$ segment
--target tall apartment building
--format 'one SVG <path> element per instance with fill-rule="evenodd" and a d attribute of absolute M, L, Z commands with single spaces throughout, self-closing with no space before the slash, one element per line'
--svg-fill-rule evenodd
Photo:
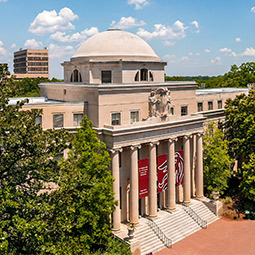
<path fill-rule="evenodd" d="M 16 77 L 16 79 L 21 79 L 27 77 L 31 78 L 35 78 L 40 77 L 49 78 L 49 62 L 48 49 L 26 49 L 22 50 L 22 49 L 14 53 L 14 74 Z"/>

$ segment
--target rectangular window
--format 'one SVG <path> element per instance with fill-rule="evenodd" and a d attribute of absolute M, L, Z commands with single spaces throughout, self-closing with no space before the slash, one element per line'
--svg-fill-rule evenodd
<path fill-rule="evenodd" d="M 139 120 L 139 111 L 134 111 L 130 112 L 130 120 L 131 124 L 135 122 L 138 122 Z"/>
<path fill-rule="evenodd" d="M 182 106 L 181 109 L 181 116 L 184 116 L 188 114 L 188 107 L 186 106 Z"/>
<path fill-rule="evenodd" d="M 218 100 L 218 109 L 222 109 L 222 100 Z"/>
<path fill-rule="evenodd" d="M 62 114 L 54 114 L 53 117 L 53 128 L 62 128 L 64 123 L 64 115 Z"/>
<path fill-rule="evenodd" d="M 101 79 L 102 83 L 111 83 L 112 82 L 111 71 L 101 71 Z"/>
<path fill-rule="evenodd" d="M 210 101 L 208 103 L 208 110 L 213 110 L 213 103 L 214 102 Z"/>
<path fill-rule="evenodd" d="M 112 113 L 112 125 L 120 125 L 121 124 L 120 119 L 120 113 Z"/>
<path fill-rule="evenodd" d="M 174 107 L 171 107 L 170 110 L 170 114 L 173 115 L 174 115 Z"/>
<path fill-rule="evenodd" d="M 73 125 L 76 126 L 80 126 L 81 120 L 82 122 L 83 114 L 73 114 Z"/>
<path fill-rule="evenodd" d="M 123 167 L 122 166 L 122 154 L 119 150 L 119 168 Z"/>
<path fill-rule="evenodd" d="M 35 119 L 37 125 L 38 123 L 41 127 L 42 125 L 42 116 L 40 116 L 36 117 L 36 121 Z"/>
<path fill-rule="evenodd" d="M 200 102 L 197 104 L 197 108 L 198 112 L 204 111 L 203 110 L 203 104 L 204 103 Z"/>

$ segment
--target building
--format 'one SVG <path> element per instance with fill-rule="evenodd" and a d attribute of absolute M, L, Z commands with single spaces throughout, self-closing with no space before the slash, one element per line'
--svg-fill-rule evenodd
<path fill-rule="evenodd" d="M 144 215 L 153 219 L 157 218 L 159 208 L 165 208 L 170 212 L 175 211 L 178 203 L 190 204 L 192 198 L 203 199 L 203 161 L 202 136 L 204 129 L 204 123 L 209 119 L 220 122 L 224 117 L 223 107 L 228 98 L 232 98 L 241 93 L 247 93 L 247 89 L 241 89 L 233 88 L 196 90 L 197 84 L 193 82 L 164 82 L 164 68 L 167 63 L 161 60 L 147 43 L 137 36 L 130 33 L 114 29 L 95 35 L 84 42 L 70 60 L 62 64 L 64 68 L 64 83 L 40 83 L 41 96 L 47 100 L 24 106 L 28 108 L 41 108 L 45 111 L 41 120 L 44 128 L 63 127 L 73 129 L 74 125 L 81 117 L 84 112 L 92 122 L 100 139 L 106 143 L 112 158 L 112 173 L 115 180 L 113 187 L 116 199 L 119 203 L 112 217 L 114 231 L 120 230 L 121 224 L 129 222 L 139 225 L 140 217 Z"/>
<path fill-rule="evenodd" d="M 49 78 L 49 62 L 48 49 L 44 48 L 46 49 L 21 49 L 19 50 L 20 51 L 14 52 L 14 74 L 16 77 L 16 79 L 20 79 L 28 77 L 29 78 L 35 78 L 40 77 Z"/>

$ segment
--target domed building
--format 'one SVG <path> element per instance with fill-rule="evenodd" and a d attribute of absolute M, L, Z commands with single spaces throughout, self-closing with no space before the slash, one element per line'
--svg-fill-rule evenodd
<path fill-rule="evenodd" d="M 62 126 L 72 131 L 74 127 L 85 113 L 92 122 L 100 140 L 105 142 L 109 150 L 112 160 L 112 174 L 115 180 L 113 186 L 115 197 L 118 203 L 112 216 L 113 230 L 122 233 L 127 223 L 134 223 L 141 227 L 137 235 L 143 255 L 160 246 L 152 247 L 143 240 L 144 231 L 155 233 L 148 226 L 146 217 L 150 217 L 158 226 L 162 225 L 169 232 L 175 223 L 190 221 L 197 225 L 193 228 L 177 226 L 182 232 L 183 238 L 193 232 L 198 224 L 182 209 L 181 205 L 190 206 L 197 219 L 215 217 L 210 215 L 209 209 L 203 214 L 196 208 L 197 202 L 201 208 L 206 204 L 217 214 L 220 205 L 209 203 L 203 199 L 203 161 L 202 136 L 204 129 L 204 122 L 208 119 L 219 121 L 225 118 L 223 108 L 227 99 L 248 91 L 244 89 L 232 89 L 234 88 L 196 90 L 197 84 L 193 82 L 164 82 L 164 69 L 166 62 L 162 61 L 145 41 L 133 34 L 119 30 L 113 29 L 98 34 L 85 41 L 70 60 L 62 64 L 64 68 L 64 83 L 40 83 L 41 95 L 52 103 L 52 107 L 41 106 L 44 110 L 42 121 L 44 128 L 57 128 Z M 159 243 L 164 246 L 158 237 L 154 234 Z M 120 234 L 121 239 L 126 237 Z"/>

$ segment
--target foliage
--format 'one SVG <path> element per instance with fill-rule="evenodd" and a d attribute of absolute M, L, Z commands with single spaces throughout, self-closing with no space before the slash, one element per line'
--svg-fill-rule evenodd
<path fill-rule="evenodd" d="M 237 159 L 243 157 L 247 158 L 250 154 L 255 152 L 254 133 L 255 135 L 255 90 L 250 90 L 249 95 L 242 94 L 237 96 L 232 100 L 227 100 L 225 108 L 226 118 L 224 126 L 226 131 L 226 137 L 229 142 L 229 152 L 231 157 Z"/>
<path fill-rule="evenodd" d="M 222 194 L 227 187 L 227 182 L 230 175 L 230 166 L 232 162 L 227 152 L 228 145 L 227 141 L 223 139 L 224 137 L 223 132 L 219 129 L 215 123 L 208 123 L 203 140 L 204 154 L 204 158 L 203 162 L 204 166 L 204 185 L 208 194 L 215 190 L 217 190 Z"/>
<path fill-rule="evenodd" d="M 247 199 L 254 202 L 255 204 L 255 153 L 252 153 L 249 158 L 249 160 L 247 164 L 245 163 L 243 164 L 242 179 L 239 187 L 243 196 Z"/>
<path fill-rule="evenodd" d="M 45 237 L 47 237 L 47 219 L 45 218 L 49 205 L 47 201 L 48 193 L 38 192 L 45 188 L 45 184 L 53 180 L 58 171 L 58 165 L 54 157 L 66 148 L 68 134 L 64 130 L 58 131 L 51 130 L 43 131 L 41 127 L 35 123 L 35 119 L 42 113 L 37 110 L 25 111 L 21 111 L 22 107 L 27 100 L 19 102 L 15 105 L 8 105 L 8 98 L 15 95 L 17 89 L 16 84 L 13 80 L 3 79 L 0 84 L 0 188 L 0 254 L 36 254 L 40 251 L 40 247 L 44 242 Z"/>
<path fill-rule="evenodd" d="M 232 198 L 228 196 L 225 198 L 225 204 L 233 203 L 232 202 Z"/>
<path fill-rule="evenodd" d="M 93 252 L 99 249 L 106 250 L 111 232 L 111 227 L 109 215 L 114 211 L 115 205 L 112 186 L 113 180 L 111 173 L 109 170 L 110 159 L 105 144 L 99 141 L 92 127 L 92 123 L 85 117 L 77 134 L 72 142 L 72 148 L 67 159 L 62 161 L 60 177 L 57 182 L 59 189 L 52 193 L 52 201 L 55 206 L 52 215 L 57 215 L 51 218 L 52 233 L 51 244 L 49 247 L 54 247 L 54 254 L 85 254 L 88 252 Z"/>
<path fill-rule="evenodd" d="M 7 77 L 6 76 L 10 74 L 10 72 L 8 70 L 8 64 L 0 64 L 0 79 Z"/>

